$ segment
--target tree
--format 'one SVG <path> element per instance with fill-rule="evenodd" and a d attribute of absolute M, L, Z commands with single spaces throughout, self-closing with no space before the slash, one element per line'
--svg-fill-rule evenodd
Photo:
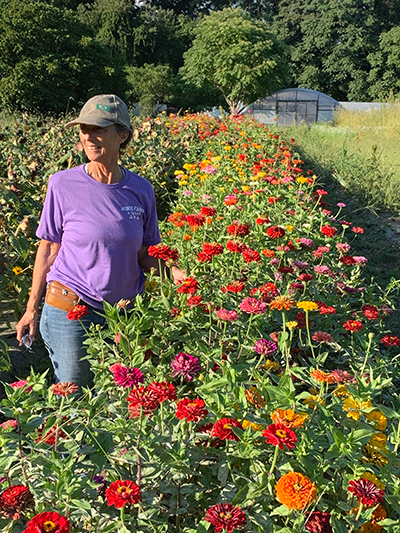
<path fill-rule="evenodd" d="M 192 46 L 184 55 L 184 65 L 181 70 L 184 79 L 197 86 L 210 85 L 216 87 L 222 92 L 231 112 L 236 113 L 240 104 L 249 104 L 258 98 L 263 97 L 284 86 L 287 74 L 286 63 L 286 48 L 268 30 L 269 26 L 263 21 L 254 21 L 240 9 L 226 8 L 200 19 L 195 29 L 195 36 Z"/>
<path fill-rule="evenodd" d="M 390 28 L 394 21 L 398 19 L 400 13 L 398 0 L 391 2 L 383 0 L 312 0 L 305 2 L 301 0 L 280 0 L 279 11 L 274 20 L 273 27 L 277 33 L 291 49 L 290 71 L 292 85 L 322 91 L 339 100 L 363 100 L 368 98 L 368 75 L 370 68 L 368 57 L 377 48 L 381 32 Z"/>
<path fill-rule="evenodd" d="M 171 98 L 173 89 L 172 84 L 172 72 L 170 66 L 161 64 L 157 65 L 153 64 L 146 64 L 141 67 L 127 67 L 127 79 L 131 89 L 127 91 L 128 100 L 134 101 L 138 102 L 142 112 L 146 114 L 153 115 L 154 111 L 158 111 L 159 106 L 168 102 Z"/>
<path fill-rule="evenodd" d="M 390 31 L 382 33 L 380 37 L 379 49 L 375 52 L 369 55 L 368 58 L 371 68 L 368 77 L 368 81 L 370 85 L 369 92 L 372 99 L 379 100 L 385 100 L 392 96 L 400 96 L 400 26 L 395 26 Z"/>
<path fill-rule="evenodd" d="M 113 64 L 108 49 L 102 46 L 93 39 L 90 29 L 79 21 L 76 13 L 56 6 L 51 3 L 34 0 L 23 2 L 16 0 L 2 0 L 1 4 L 2 16 L 0 20 L 0 101 L 3 108 L 41 111 L 46 112 L 61 112 L 94 94 L 101 92 L 113 92 L 123 87 L 123 78 Z"/>

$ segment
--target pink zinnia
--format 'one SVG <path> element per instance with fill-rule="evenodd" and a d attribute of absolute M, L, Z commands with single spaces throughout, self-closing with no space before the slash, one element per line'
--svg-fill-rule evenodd
<path fill-rule="evenodd" d="M 16 428 L 18 427 L 18 423 L 17 420 L 13 419 L 10 419 L 0 424 L 0 428 L 3 432 L 4 431 L 11 429 L 11 430 Z"/>
<path fill-rule="evenodd" d="M 198 358 L 184 352 L 180 352 L 180 353 L 176 355 L 171 364 L 172 374 L 173 377 L 179 377 L 184 378 L 187 382 L 191 381 L 194 377 L 198 376 L 201 371 L 201 365 Z"/>
<path fill-rule="evenodd" d="M 255 298 L 247 297 L 245 298 L 244 298 L 240 305 L 240 309 L 244 312 L 250 314 L 262 314 L 266 312 L 267 308 L 267 304 Z"/>
<path fill-rule="evenodd" d="M 321 343 L 325 342 L 328 343 L 332 343 L 332 337 L 329 333 L 321 331 L 317 331 L 312 335 L 312 339 L 317 342 Z"/>
<path fill-rule="evenodd" d="M 217 311 L 217 317 L 221 320 L 229 322 L 236 321 L 238 318 L 237 312 L 233 310 L 228 311 L 227 309 L 221 309 Z"/>
<path fill-rule="evenodd" d="M 10 385 L 14 390 L 18 389 L 22 389 L 29 384 L 27 380 L 22 380 L 11 383 Z M 33 388 L 33 386 L 30 386 L 25 389 L 25 392 L 31 392 Z"/>
<path fill-rule="evenodd" d="M 277 350 L 277 346 L 275 342 L 270 341 L 266 339 L 262 338 L 262 339 L 256 341 L 254 345 L 253 350 L 254 350 L 261 355 L 263 355 L 268 356 L 272 354 Z"/>
<path fill-rule="evenodd" d="M 116 384 L 123 387 L 124 389 L 129 387 L 131 389 L 135 387 L 140 383 L 144 383 L 144 374 L 137 368 L 132 368 L 124 367 L 121 363 L 117 363 L 110 366 L 110 370 L 114 375 L 114 380 Z"/>
<path fill-rule="evenodd" d="M 344 371 L 340 369 L 335 369 L 330 372 L 331 377 L 333 378 L 336 383 L 350 382 L 353 380 L 353 376 L 346 371 Z"/>
<path fill-rule="evenodd" d="M 350 251 L 351 247 L 349 244 L 345 243 L 340 243 L 336 244 L 336 247 L 339 252 L 343 254 L 347 254 Z"/>

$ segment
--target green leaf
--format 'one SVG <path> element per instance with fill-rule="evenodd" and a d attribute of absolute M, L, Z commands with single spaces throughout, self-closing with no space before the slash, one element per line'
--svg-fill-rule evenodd
<path fill-rule="evenodd" d="M 78 508 L 79 508 L 90 511 L 92 508 L 92 504 L 89 502 L 85 500 L 81 500 L 73 499 L 70 501 Z"/>

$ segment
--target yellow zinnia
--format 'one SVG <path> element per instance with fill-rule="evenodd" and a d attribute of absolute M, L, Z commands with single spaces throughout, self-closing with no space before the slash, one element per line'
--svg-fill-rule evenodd
<path fill-rule="evenodd" d="M 314 311 L 319 309 L 319 307 L 317 303 L 310 301 L 301 301 L 297 303 L 297 307 L 303 309 L 305 312 L 310 311 Z"/>

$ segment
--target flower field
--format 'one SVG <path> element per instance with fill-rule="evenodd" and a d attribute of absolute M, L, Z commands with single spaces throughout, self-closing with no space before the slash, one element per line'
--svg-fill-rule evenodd
<path fill-rule="evenodd" d="M 160 117 L 157 123 L 138 124 L 136 144 L 127 154 L 126 163 L 152 180 L 160 200 L 177 190 L 161 228 L 163 243 L 148 250 L 155 257 L 177 263 L 187 271 L 187 279 L 180 285 L 149 275 L 144 293 L 137 296 L 131 309 L 125 300 L 114 306 L 105 305 L 106 328 L 94 327 L 88 334 L 88 354 L 95 376 L 95 388 L 77 399 L 73 383 L 49 384 L 44 375 L 19 376 L 22 380 L 5 386 L 7 396 L 0 405 L 5 420 L 0 427 L 0 531 L 17 533 L 138 532 L 142 533 L 267 532 L 297 533 L 400 532 L 400 463 L 399 340 L 385 324 L 393 309 L 389 291 L 364 282 L 362 270 L 369 258 L 352 255 L 352 241 L 363 238 L 364 229 L 346 218 L 345 203 L 332 204 L 316 176 L 295 154 L 295 142 L 244 117 L 230 117 L 220 121 L 201 115 Z M 56 165 L 74 165 L 80 161 L 80 152 L 66 151 L 66 133 L 56 124 L 49 154 L 47 138 L 37 139 L 29 161 L 29 142 L 15 145 L 9 166 L 15 171 L 18 157 L 29 170 L 19 172 L 1 192 L 4 267 L 1 283 L 18 310 L 27 294 L 35 244 L 34 231 L 43 198 L 43 186 Z M 36 158 L 43 162 L 41 172 L 32 170 Z M 44 168 L 52 156 L 52 168 Z"/>

